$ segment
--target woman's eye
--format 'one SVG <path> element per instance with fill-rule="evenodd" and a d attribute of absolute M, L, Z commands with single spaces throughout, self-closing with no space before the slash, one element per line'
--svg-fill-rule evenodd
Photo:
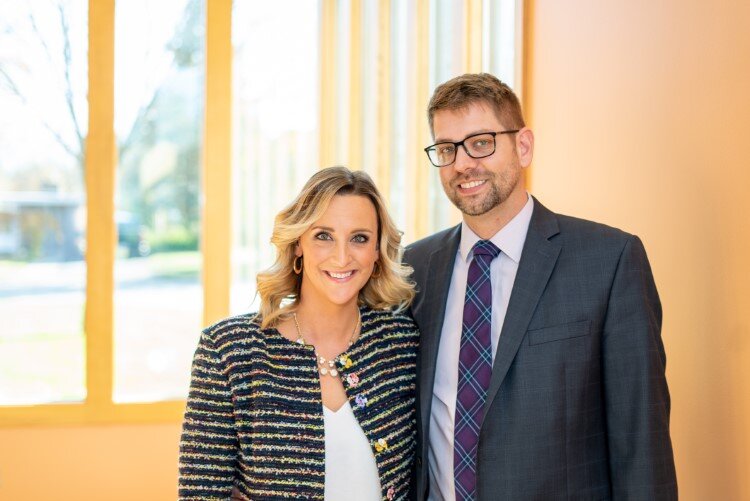
<path fill-rule="evenodd" d="M 318 240 L 322 240 L 326 241 L 328 240 L 332 240 L 332 239 L 329 233 L 325 232 L 320 232 L 313 237 Z"/>
<path fill-rule="evenodd" d="M 366 243 L 369 241 L 369 237 L 365 235 L 356 235 L 351 239 L 356 243 Z"/>

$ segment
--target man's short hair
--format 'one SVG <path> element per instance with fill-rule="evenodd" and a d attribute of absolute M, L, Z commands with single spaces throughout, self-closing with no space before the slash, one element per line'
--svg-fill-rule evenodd
<path fill-rule="evenodd" d="M 521 106 L 517 97 L 510 87 L 493 75 L 486 73 L 467 73 L 447 81 L 437 87 L 434 92 L 428 106 L 428 117 L 430 130 L 434 137 L 433 119 L 436 112 L 442 110 L 449 110 L 453 111 L 465 108 L 472 104 L 479 102 L 489 105 L 496 115 L 501 124 L 508 129 L 519 129 L 525 126 Z"/>

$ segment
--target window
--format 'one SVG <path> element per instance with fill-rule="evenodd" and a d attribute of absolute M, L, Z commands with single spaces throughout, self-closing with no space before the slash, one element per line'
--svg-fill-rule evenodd
<path fill-rule="evenodd" d="M 184 398 L 189 383 L 190 363 L 201 328 L 202 316 L 201 258 L 199 250 L 200 214 L 200 163 L 204 86 L 205 15 L 202 2 L 197 0 L 162 2 L 132 0 L 116 3 L 115 34 L 115 128 L 118 156 L 115 222 L 117 231 L 115 286 L 114 400 L 118 402 L 140 402 Z"/>
<path fill-rule="evenodd" d="M 83 146 L 86 133 L 86 2 L 78 0 L 56 4 L 45 2 L 3 2 L 0 6 L 0 191 L 0 316 L 3 320 L 0 330 L 0 405 L 21 405 L 84 400 L 86 395 L 85 378 L 83 320 L 86 269 L 82 258 L 85 248 Z"/>
<path fill-rule="evenodd" d="M 445 200 L 437 172 L 421 151 L 430 139 L 424 110 L 434 85 L 465 71 L 491 71 L 510 84 L 518 81 L 520 0 L 432 0 L 365 2 L 357 0 L 284 0 L 272 4 L 191 0 L 168 2 L 129 1 L 35 0 L 0 5 L 0 257 L 0 424 L 179 421 L 189 378 L 189 366 L 201 326 L 227 315 L 255 309 L 255 274 L 272 264 L 276 252 L 269 241 L 275 213 L 289 202 L 316 168 L 339 164 L 367 170 L 383 192 L 407 243 L 458 221 L 458 215 Z"/>

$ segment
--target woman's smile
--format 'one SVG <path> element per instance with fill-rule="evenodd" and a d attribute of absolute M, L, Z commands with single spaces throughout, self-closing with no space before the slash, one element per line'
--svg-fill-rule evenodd
<path fill-rule="evenodd" d="M 337 282 L 341 282 L 342 283 L 347 281 L 352 278 L 352 277 L 355 272 L 353 269 L 349 271 L 341 272 L 325 271 L 326 274 L 332 279 Z"/>

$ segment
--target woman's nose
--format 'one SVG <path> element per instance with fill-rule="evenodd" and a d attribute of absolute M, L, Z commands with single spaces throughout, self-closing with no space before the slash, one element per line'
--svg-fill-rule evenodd
<path fill-rule="evenodd" d="M 349 251 L 348 242 L 345 241 L 341 242 L 337 242 L 335 250 L 335 259 L 337 265 L 342 266 L 348 263 L 349 259 Z"/>

